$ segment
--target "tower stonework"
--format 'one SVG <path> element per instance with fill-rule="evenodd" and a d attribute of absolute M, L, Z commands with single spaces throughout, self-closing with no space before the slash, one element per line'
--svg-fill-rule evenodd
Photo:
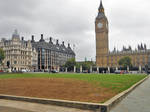
<path fill-rule="evenodd" d="M 98 11 L 98 16 L 96 17 L 95 24 L 96 40 L 96 65 L 100 67 L 107 67 L 108 63 L 107 59 L 108 60 L 109 45 L 108 40 L 109 42 L 108 37 L 108 21 L 106 16 L 105 15 L 104 8 L 101 0 L 100 5 Z"/>
<path fill-rule="evenodd" d="M 101 73 L 106 72 L 104 73 L 109 72 L 113 73 L 115 69 L 118 70 L 118 69 L 125 70 L 132 70 L 133 68 L 133 71 L 137 70 L 138 72 L 138 69 L 140 73 L 144 68 L 149 67 L 150 69 L 150 49 L 147 49 L 146 45 L 144 44 L 138 45 L 138 49 L 137 47 L 134 51 L 131 46 L 128 46 L 128 48 L 124 46 L 123 48 L 124 49 L 120 51 L 115 47 L 113 51 L 109 51 L 109 38 L 108 36 L 109 32 L 108 21 L 106 16 L 105 15 L 104 6 L 103 8 L 102 0 L 101 0 L 100 5 L 98 10 L 98 14 L 95 20 L 95 25 L 96 43 L 96 64 L 99 69 L 98 71 Z M 130 57 L 131 59 L 132 67 L 129 67 L 129 69 L 127 69 L 122 66 L 118 63 L 120 59 L 124 58 L 125 57 Z"/>

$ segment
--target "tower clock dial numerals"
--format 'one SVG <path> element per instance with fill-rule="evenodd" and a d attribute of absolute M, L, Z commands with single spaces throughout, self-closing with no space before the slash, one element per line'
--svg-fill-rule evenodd
<path fill-rule="evenodd" d="M 99 22 L 97 25 L 98 28 L 102 28 L 103 26 L 103 24 Z"/>

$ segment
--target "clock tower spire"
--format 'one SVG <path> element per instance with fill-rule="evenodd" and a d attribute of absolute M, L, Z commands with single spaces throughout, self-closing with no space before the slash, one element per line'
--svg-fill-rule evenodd
<path fill-rule="evenodd" d="M 100 10 L 98 11 L 104 13 L 104 9 L 103 5 L 102 0 L 100 0 L 100 5 L 98 10 Z"/>
<path fill-rule="evenodd" d="M 98 14 L 95 21 L 95 25 L 96 39 L 96 62 L 97 66 L 102 67 L 107 67 L 107 58 L 109 50 L 108 37 L 108 21 L 106 16 L 105 15 L 104 9 L 103 5 L 102 0 L 100 1 L 100 5 L 98 9 Z"/>

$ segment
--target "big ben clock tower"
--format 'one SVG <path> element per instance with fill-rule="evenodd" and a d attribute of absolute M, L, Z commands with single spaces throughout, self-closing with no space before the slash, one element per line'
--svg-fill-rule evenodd
<path fill-rule="evenodd" d="M 100 5 L 98 11 L 98 16 L 96 17 L 95 24 L 96 40 L 96 65 L 100 67 L 107 67 L 107 58 L 109 50 L 108 37 L 108 21 L 106 16 L 105 15 L 104 8 L 101 0 Z"/>

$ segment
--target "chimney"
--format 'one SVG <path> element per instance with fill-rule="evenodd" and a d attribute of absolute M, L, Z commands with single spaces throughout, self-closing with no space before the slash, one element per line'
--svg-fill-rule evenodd
<path fill-rule="evenodd" d="M 49 43 L 52 44 L 53 44 L 52 39 L 52 37 L 50 37 Z"/>
<path fill-rule="evenodd" d="M 44 42 L 45 41 L 43 37 L 43 34 L 41 34 L 41 37 L 40 42 Z"/>
<path fill-rule="evenodd" d="M 62 43 L 63 46 L 66 46 L 64 44 L 64 40 Z"/>
<path fill-rule="evenodd" d="M 34 35 L 32 35 L 32 39 L 31 42 L 34 42 Z"/>
<path fill-rule="evenodd" d="M 24 37 L 22 37 L 22 41 L 24 41 Z"/>
<path fill-rule="evenodd" d="M 59 45 L 59 40 L 57 40 L 56 43 L 56 45 Z"/>
<path fill-rule="evenodd" d="M 70 48 L 70 44 L 68 44 L 68 48 Z"/>
<path fill-rule="evenodd" d="M 43 34 L 41 34 L 41 40 L 43 40 Z"/>

